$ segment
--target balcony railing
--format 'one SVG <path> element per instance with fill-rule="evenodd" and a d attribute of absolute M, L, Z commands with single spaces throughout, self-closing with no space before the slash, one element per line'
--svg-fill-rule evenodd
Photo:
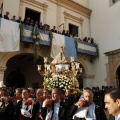
<path fill-rule="evenodd" d="M 20 28 L 18 23 L 0 18 L 0 48 L 0 52 L 6 52 L 19 51 L 20 41 L 20 35 L 21 35 L 21 40 L 22 41 L 26 42 L 33 43 L 34 41 L 31 34 L 32 33 L 33 27 L 25 25 L 22 25 L 22 30 L 21 34 L 20 33 Z M 51 32 L 50 31 L 42 30 L 39 29 L 40 37 L 40 45 L 44 45 L 50 47 L 51 47 L 51 43 L 52 43 L 51 39 L 50 34 L 52 34 L 53 37 L 51 38 L 56 39 L 54 38 L 58 39 L 55 41 L 59 41 L 60 45 L 61 43 L 63 38 L 65 39 L 66 45 L 65 43 L 65 47 L 66 49 L 69 45 L 69 51 L 71 47 L 72 50 L 74 48 L 71 46 L 75 46 L 75 42 L 73 43 L 71 43 L 71 41 L 75 41 L 75 39 L 70 37 L 64 36 L 60 34 L 51 33 Z M 77 50 L 75 50 L 79 53 L 88 55 L 92 56 L 96 56 L 98 55 L 97 46 L 96 44 L 93 44 L 85 42 L 81 40 L 77 40 Z M 10 49 L 7 49 L 8 48 Z"/>

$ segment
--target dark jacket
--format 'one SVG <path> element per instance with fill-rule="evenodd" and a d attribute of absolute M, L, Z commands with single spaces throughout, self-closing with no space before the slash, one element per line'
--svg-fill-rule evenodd
<path fill-rule="evenodd" d="M 109 115 L 109 120 L 115 120 L 115 117 L 111 115 Z"/>
<path fill-rule="evenodd" d="M 8 19 L 10 18 L 6 15 L 4 15 L 4 19 L 10 20 Z"/>
<path fill-rule="evenodd" d="M 67 104 L 64 103 L 66 102 L 60 102 L 60 106 L 58 115 L 59 119 L 60 120 L 68 120 L 67 117 L 68 111 L 69 113 L 69 108 Z M 42 110 L 41 114 L 44 120 L 45 120 L 47 113 L 48 109 L 46 108 L 42 108 Z M 51 110 L 55 111 L 54 110 L 54 106 L 53 108 L 54 104 L 54 102 L 51 108 Z M 53 117 L 54 112 L 52 115 Z M 52 119 L 52 118 L 51 117 L 51 119 Z"/>
<path fill-rule="evenodd" d="M 0 109 L 0 120 L 14 120 L 14 106 L 12 102 L 9 102 L 5 107 L 5 109 Z"/>
<path fill-rule="evenodd" d="M 21 120 L 21 115 L 22 117 L 21 112 L 22 104 L 22 100 L 20 100 L 17 104 L 15 118 L 15 120 Z M 32 116 L 32 118 L 24 117 L 24 120 L 35 120 L 36 118 L 36 109 L 35 105 L 33 105 Z"/>

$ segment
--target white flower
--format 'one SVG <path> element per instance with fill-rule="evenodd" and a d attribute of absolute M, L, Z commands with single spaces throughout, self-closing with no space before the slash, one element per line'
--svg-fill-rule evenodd
<path fill-rule="evenodd" d="M 69 89 L 71 86 L 68 86 Z"/>
<path fill-rule="evenodd" d="M 40 39 L 40 35 L 37 35 L 37 39 Z"/>
<path fill-rule="evenodd" d="M 36 36 L 34 34 L 33 39 L 36 39 Z"/>
<path fill-rule="evenodd" d="M 39 45 L 39 42 L 35 42 L 36 45 Z"/>

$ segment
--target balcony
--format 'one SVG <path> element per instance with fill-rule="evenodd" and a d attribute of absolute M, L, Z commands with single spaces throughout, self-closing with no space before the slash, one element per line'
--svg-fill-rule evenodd
<path fill-rule="evenodd" d="M 70 37 L 65 36 L 60 34 L 53 33 L 49 31 L 43 30 L 38 29 L 40 37 L 40 40 L 38 45 L 42 46 L 46 46 L 53 49 L 54 46 L 55 52 L 59 51 L 59 47 L 62 46 L 64 46 L 67 50 L 65 51 L 66 53 L 69 57 L 72 56 L 76 57 L 78 55 L 76 54 L 75 56 L 76 50 L 78 54 L 80 54 L 81 57 L 84 57 L 84 59 L 88 58 L 93 59 L 97 57 L 98 56 L 98 52 L 97 45 L 95 44 L 88 43 L 81 40 L 76 40 L 77 44 L 78 45 L 75 45 L 75 39 Z M 8 52 L 19 51 L 20 49 L 20 41 L 32 44 L 36 41 L 33 40 L 32 32 L 34 29 L 33 27 L 25 25 L 22 25 L 21 29 L 21 31 L 18 23 L 0 18 L 0 52 Z M 77 49 L 76 47 L 74 46 L 77 46 Z"/>

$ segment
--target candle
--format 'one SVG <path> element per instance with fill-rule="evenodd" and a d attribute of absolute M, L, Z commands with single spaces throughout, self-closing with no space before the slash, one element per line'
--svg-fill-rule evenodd
<path fill-rule="evenodd" d="M 72 63 L 74 61 L 74 57 L 70 57 Z"/>
<path fill-rule="evenodd" d="M 47 64 L 47 70 L 50 70 L 50 66 L 51 65 Z"/>
<path fill-rule="evenodd" d="M 41 66 L 43 65 L 37 65 L 38 68 L 37 69 L 39 72 L 41 70 Z"/>
<path fill-rule="evenodd" d="M 75 62 L 76 69 L 80 69 L 79 68 L 80 63 Z"/>
<path fill-rule="evenodd" d="M 44 58 L 44 62 L 47 63 L 47 59 L 49 58 L 45 57 Z"/>

